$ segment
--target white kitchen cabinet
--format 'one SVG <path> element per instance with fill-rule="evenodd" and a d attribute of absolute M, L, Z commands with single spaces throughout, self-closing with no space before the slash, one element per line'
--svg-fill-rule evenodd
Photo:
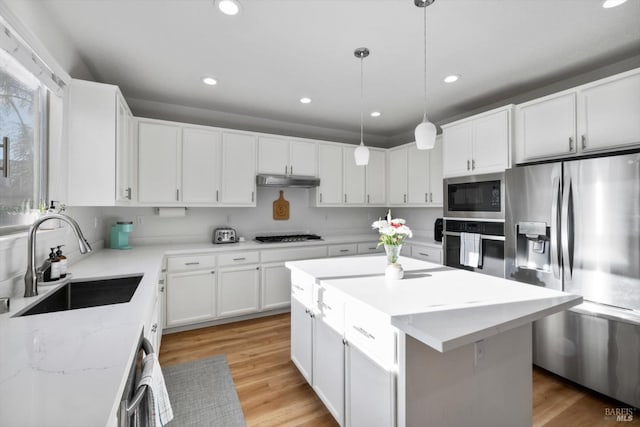
<path fill-rule="evenodd" d="M 394 372 L 379 365 L 356 347 L 348 343 L 346 347 L 346 357 L 345 380 L 346 390 L 345 394 L 346 418 L 346 425 L 353 427 L 388 427 L 396 425 L 395 398 L 396 393 Z"/>
<path fill-rule="evenodd" d="M 307 382 L 312 385 L 313 332 L 314 327 L 312 315 L 309 308 L 302 303 L 296 298 L 292 296 L 291 303 L 291 358 Z"/>
<path fill-rule="evenodd" d="M 328 410 L 340 425 L 344 425 L 345 363 L 345 353 L 342 333 L 337 332 L 322 320 L 319 315 L 315 315 L 313 334 L 314 342 L 312 349 L 313 388 Z"/>
<path fill-rule="evenodd" d="M 426 261 L 435 263 L 442 264 L 442 249 L 440 248 L 422 246 L 412 245 L 410 255 L 413 258 L 420 259 Z"/>
<path fill-rule="evenodd" d="M 260 268 L 256 265 L 248 265 L 234 267 L 220 268 L 218 276 L 218 294 L 217 298 L 218 306 L 218 317 L 229 317 L 258 312 L 260 308 L 259 304 L 260 294 Z"/>
<path fill-rule="evenodd" d="M 429 201 L 429 150 L 418 150 L 415 144 L 406 145 L 407 151 L 407 165 L 405 169 L 408 176 L 407 181 L 407 186 L 406 191 L 408 204 L 427 204 Z"/>
<path fill-rule="evenodd" d="M 438 135 L 436 139 L 435 145 L 429 152 L 429 205 L 436 206 L 442 206 L 443 202 L 443 152 L 442 135 Z"/>
<path fill-rule="evenodd" d="M 493 110 L 443 126 L 443 176 L 448 177 L 504 171 L 509 165 L 509 156 L 511 140 L 511 115 L 512 105 Z"/>
<path fill-rule="evenodd" d="M 258 143 L 258 172 L 285 175 L 295 175 L 316 176 L 316 142 L 308 141 L 260 136 Z"/>
<path fill-rule="evenodd" d="M 357 247 L 357 253 L 360 254 L 372 254 L 383 253 L 384 251 L 384 246 L 382 245 L 378 246 L 377 242 L 373 242 L 369 243 L 359 243 Z"/>
<path fill-rule="evenodd" d="M 138 199 L 140 203 L 176 204 L 180 198 L 181 148 L 181 130 L 179 126 L 156 122 L 139 121 L 138 126 Z"/>
<path fill-rule="evenodd" d="M 442 137 L 438 135 L 434 148 L 430 150 L 418 150 L 414 143 L 404 145 L 393 149 L 389 151 L 390 165 L 389 185 L 390 205 L 425 206 L 442 206 Z"/>
<path fill-rule="evenodd" d="M 317 197 L 316 201 L 317 205 L 341 205 L 343 198 L 343 181 L 341 172 L 343 159 L 343 150 L 342 146 L 336 144 L 318 143 L 318 175 L 320 179 L 320 184 L 316 191 Z"/>
<path fill-rule="evenodd" d="M 216 272 L 214 268 L 205 269 L 167 274 L 166 285 L 166 326 L 171 327 L 197 323 L 214 319 L 216 315 Z"/>
<path fill-rule="evenodd" d="M 408 151 L 406 146 L 392 148 L 388 152 L 389 171 L 388 178 L 388 185 L 389 203 L 392 205 L 402 205 L 407 203 L 407 190 L 408 176 L 406 171 L 407 165 L 407 155 Z"/>
<path fill-rule="evenodd" d="M 197 204 L 214 205 L 220 202 L 220 170 L 219 165 L 221 161 L 221 136 L 220 132 L 199 128 L 192 128 L 184 127 L 182 131 L 182 179 L 181 186 L 182 190 L 181 201 L 186 204 Z"/>
<path fill-rule="evenodd" d="M 73 79 L 69 87 L 67 108 L 68 150 L 67 177 L 67 199 L 65 203 L 69 205 L 94 206 L 108 206 L 128 204 L 133 190 L 132 163 L 132 142 L 130 138 L 131 113 L 117 86 Z"/>
<path fill-rule="evenodd" d="M 256 202 L 255 195 L 256 187 L 255 183 L 256 169 L 256 137 L 252 134 L 246 133 L 222 132 L 222 143 L 221 168 L 222 172 L 221 181 L 221 200 L 224 205 L 243 206 L 255 206 Z"/>
<path fill-rule="evenodd" d="M 144 335 L 151 343 L 155 351 L 159 354 L 160 348 L 162 332 L 161 313 L 159 303 L 159 299 L 156 299 L 155 305 L 151 315 L 145 323 L 144 328 Z"/>
<path fill-rule="evenodd" d="M 328 246 L 328 257 L 332 257 L 347 256 L 356 255 L 358 252 L 358 244 L 338 244 L 336 245 L 332 245 Z"/>
<path fill-rule="evenodd" d="M 263 264 L 261 270 L 261 310 L 268 310 L 289 307 L 291 300 L 291 273 L 284 265 L 284 263 L 274 263 L 270 264 Z"/>
<path fill-rule="evenodd" d="M 367 205 L 386 205 L 386 188 L 387 184 L 386 163 L 386 150 L 369 148 L 370 155 L 368 164 L 365 168 L 365 179 L 366 201 Z"/>
<path fill-rule="evenodd" d="M 353 147 L 343 147 L 343 153 L 342 157 L 343 161 L 342 168 L 343 193 L 344 193 L 343 203 L 346 205 L 363 205 L 365 202 L 365 170 L 366 166 L 359 166 L 355 164 L 354 155 L 356 146 Z"/>

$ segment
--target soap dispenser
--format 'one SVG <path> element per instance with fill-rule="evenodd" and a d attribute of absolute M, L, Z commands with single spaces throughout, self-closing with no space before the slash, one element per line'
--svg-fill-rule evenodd
<path fill-rule="evenodd" d="M 65 245 L 60 245 L 58 246 L 57 247 L 56 256 L 60 265 L 60 277 L 61 279 L 66 277 L 67 273 L 67 257 L 62 254 L 62 252 L 61 247 Z"/>
<path fill-rule="evenodd" d="M 61 264 L 59 259 L 56 255 L 55 250 L 55 248 L 51 248 L 51 253 L 49 254 L 49 258 L 51 263 L 50 276 L 50 280 L 52 281 L 59 280 L 60 278 L 60 268 Z"/>

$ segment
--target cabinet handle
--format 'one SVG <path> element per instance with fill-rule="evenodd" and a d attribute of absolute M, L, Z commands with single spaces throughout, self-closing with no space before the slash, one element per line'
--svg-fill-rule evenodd
<path fill-rule="evenodd" d="M 322 203 L 322 193 L 319 193 L 319 202 Z"/>
<path fill-rule="evenodd" d="M 233 258 L 233 261 L 239 261 L 246 260 L 246 257 L 241 257 L 237 258 Z"/>
<path fill-rule="evenodd" d="M 569 137 L 569 150 L 570 152 L 573 151 L 573 137 Z"/>
<path fill-rule="evenodd" d="M 129 200 L 133 199 L 132 198 L 132 191 L 131 187 L 129 187 L 124 191 L 126 191 L 126 195 L 125 197 Z"/>
<path fill-rule="evenodd" d="M 475 165 L 475 161 L 476 160 L 472 159 L 472 170 L 475 170 L 476 166 Z"/>
<path fill-rule="evenodd" d="M 260 269 L 260 268 L 259 266 L 254 269 L 258 270 Z"/>
<path fill-rule="evenodd" d="M 215 274 L 215 270 L 213 270 L 209 273 L 214 274 Z"/>
<path fill-rule="evenodd" d="M 216 190 L 216 202 L 220 201 L 219 200 L 219 190 Z"/>
<path fill-rule="evenodd" d="M 407 203 L 407 196 L 405 193 L 403 196 L 404 203 Z"/>
<path fill-rule="evenodd" d="M 290 174 L 293 175 L 293 167 L 291 164 L 289 168 L 290 168 Z"/>
<path fill-rule="evenodd" d="M 151 329 L 152 332 L 156 332 L 157 331 L 157 327 L 158 327 L 157 323 L 154 323 L 151 328 Z"/>
<path fill-rule="evenodd" d="M 581 137 L 581 146 L 583 150 L 587 148 L 586 141 L 586 135 L 583 134 Z"/>
<path fill-rule="evenodd" d="M 199 265 L 201 263 L 199 262 L 188 262 L 184 263 L 184 265 L 189 266 L 195 265 Z"/>
<path fill-rule="evenodd" d="M 470 170 L 470 162 L 471 161 L 467 160 L 467 170 Z"/>
<path fill-rule="evenodd" d="M 349 249 L 340 249 L 339 252 L 344 253 L 349 252 Z"/>
<path fill-rule="evenodd" d="M 428 193 L 425 193 L 425 202 L 428 202 Z"/>
<path fill-rule="evenodd" d="M 176 189 L 176 201 L 179 201 L 179 189 Z"/>
<path fill-rule="evenodd" d="M 289 166 L 285 165 L 285 175 L 289 174 L 288 173 L 288 167 Z"/>
<path fill-rule="evenodd" d="M 343 345 L 348 346 L 348 342 L 344 337 L 342 340 Z"/>
<path fill-rule="evenodd" d="M 305 289 L 300 286 L 296 284 L 291 285 L 294 286 L 292 287 L 301 291 L 305 291 L 303 290 Z"/>
<path fill-rule="evenodd" d="M 360 327 L 356 326 L 353 326 L 353 328 L 367 338 L 375 340 L 375 336 L 374 336 L 364 329 Z"/>
<path fill-rule="evenodd" d="M 253 203 L 255 200 L 255 193 L 253 190 L 251 193 L 251 202 Z"/>
<path fill-rule="evenodd" d="M 369 247 L 368 250 L 375 250 L 378 248 L 374 247 Z"/>
<path fill-rule="evenodd" d="M 419 252 L 419 255 L 426 256 L 424 257 L 429 257 L 429 254 L 425 253 Z"/>
<path fill-rule="evenodd" d="M 344 197 L 344 202 L 347 203 L 347 194 L 345 194 Z"/>
<path fill-rule="evenodd" d="M 160 287 L 160 292 L 164 292 L 165 287 L 163 286 Z"/>
<path fill-rule="evenodd" d="M 370 201 L 370 195 L 367 195 L 367 202 L 369 205 Z"/>
<path fill-rule="evenodd" d="M 317 300 L 318 304 L 321 308 L 326 308 L 328 310 L 332 310 L 332 307 L 324 303 L 319 300 L 318 301 Z"/>
<path fill-rule="evenodd" d="M 429 193 L 430 201 L 432 204 L 433 202 L 433 196 L 431 192 Z"/>
<path fill-rule="evenodd" d="M 6 178 L 9 176 L 9 137 L 6 136 L 2 138 L 3 159 L 2 170 L 3 177 Z"/>

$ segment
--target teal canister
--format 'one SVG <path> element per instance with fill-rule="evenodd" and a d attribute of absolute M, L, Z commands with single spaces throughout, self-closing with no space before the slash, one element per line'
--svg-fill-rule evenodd
<path fill-rule="evenodd" d="M 132 231 L 133 227 L 133 222 L 129 221 L 120 221 L 111 226 L 111 232 L 110 247 L 113 249 L 132 249 L 128 242 L 128 234 Z"/>

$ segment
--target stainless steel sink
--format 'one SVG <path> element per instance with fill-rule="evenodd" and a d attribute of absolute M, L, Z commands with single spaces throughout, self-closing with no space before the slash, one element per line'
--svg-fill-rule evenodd
<path fill-rule="evenodd" d="M 35 305 L 22 313 L 17 316 L 19 317 L 61 311 L 123 303 L 129 302 L 133 296 L 143 276 L 140 275 L 100 280 L 80 281 L 73 281 L 68 283 L 47 296 Z"/>

